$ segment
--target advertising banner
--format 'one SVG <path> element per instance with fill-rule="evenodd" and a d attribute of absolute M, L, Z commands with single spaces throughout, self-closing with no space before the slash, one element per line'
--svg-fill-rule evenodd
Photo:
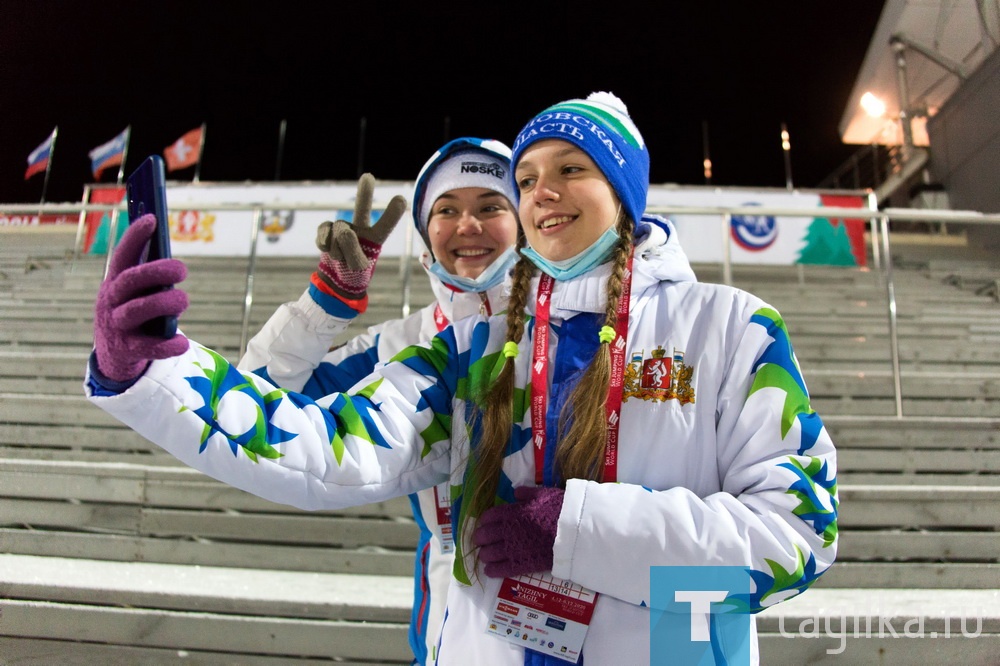
<path fill-rule="evenodd" d="M 692 262 L 719 263 L 722 259 L 728 242 L 732 264 L 770 264 L 774 265 L 815 264 L 862 266 L 867 264 L 864 237 L 866 219 L 840 220 L 823 216 L 822 207 L 861 208 L 866 204 L 861 196 L 770 190 L 652 186 L 649 192 L 647 207 L 653 209 L 664 206 L 748 207 L 755 206 L 790 209 L 816 209 L 815 217 L 792 217 L 765 215 L 733 215 L 727 225 L 721 215 L 700 215 L 666 214 L 675 224 L 683 248 Z"/>
<path fill-rule="evenodd" d="M 87 212 L 84 222 L 83 252 L 87 254 L 103 254 L 107 252 L 108 246 L 108 239 L 111 228 L 112 217 L 116 217 L 116 243 L 127 227 L 127 213 L 114 211 L 110 212 Z M 125 189 L 123 185 L 93 185 L 85 188 L 84 197 L 84 203 L 101 204 L 118 204 L 124 201 Z"/>
<path fill-rule="evenodd" d="M 727 224 L 721 215 L 697 215 L 662 213 L 674 222 L 684 249 L 692 262 L 722 263 L 728 243 L 732 264 L 820 264 L 854 266 L 866 266 L 865 219 L 831 219 L 823 214 L 823 207 L 862 208 L 866 201 L 859 195 L 766 189 L 655 185 L 650 187 L 647 206 L 655 213 L 658 207 L 751 207 L 816 210 L 814 216 L 733 215 Z M 168 182 L 167 197 L 174 256 L 248 256 L 252 238 L 253 210 L 214 209 L 210 204 L 261 206 L 262 214 L 257 244 L 257 256 L 313 256 L 317 251 L 314 244 L 316 229 L 323 220 L 351 219 L 356 188 L 354 181 L 329 182 L 227 183 Z M 402 256 L 406 251 L 408 233 L 412 238 L 414 256 L 424 249 L 414 229 L 410 210 L 406 212 L 382 249 L 382 256 Z M 395 194 L 403 195 L 411 205 L 413 183 L 401 181 L 378 181 L 374 190 L 373 219 Z M 123 188 L 94 187 L 89 190 L 91 202 L 120 201 Z M 88 217 L 88 248 L 97 227 Z M 318 210 L 295 209 L 299 205 L 329 205 Z"/>
<path fill-rule="evenodd" d="M 50 214 L 35 215 L 27 214 L 0 214 L 0 227 L 35 227 L 45 225 L 76 225 L 79 221 L 79 214 L 73 213 L 52 213 Z"/>
<path fill-rule="evenodd" d="M 173 252 L 175 256 L 248 256 L 252 238 L 253 210 L 180 209 L 202 203 L 264 204 L 257 245 L 257 256 L 311 256 L 316 254 L 315 238 L 317 228 L 324 220 L 351 219 L 357 187 L 355 182 L 321 183 L 227 184 L 168 184 L 167 195 Z M 413 186 L 407 182 L 383 182 L 376 184 L 373 199 L 373 222 L 381 214 L 381 210 L 395 194 L 400 194 L 410 200 Z M 383 247 L 382 255 L 399 256 L 405 253 L 407 229 L 413 230 L 412 218 L 407 211 Z M 296 210 L 281 204 L 329 204 L 329 208 L 318 210 Z"/>

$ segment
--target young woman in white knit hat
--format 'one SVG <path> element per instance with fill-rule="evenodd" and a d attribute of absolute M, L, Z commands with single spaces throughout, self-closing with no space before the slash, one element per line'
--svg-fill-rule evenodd
<path fill-rule="evenodd" d="M 506 316 L 463 318 L 423 345 L 406 348 L 351 390 L 313 400 L 298 394 L 274 394 L 273 384 L 252 374 L 249 383 L 222 357 L 187 339 L 146 346 L 114 316 L 98 317 L 87 390 L 93 402 L 192 466 L 271 500 L 311 509 L 335 508 L 398 496 L 448 482 L 457 555 L 437 655 L 437 664 L 602 664 L 687 663 L 695 649 L 713 663 L 755 663 L 758 643 L 751 614 L 802 592 L 834 563 L 837 540 L 836 454 L 830 437 L 810 403 L 783 321 L 772 307 L 744 291 L 696 281 L 670 222 L 644 215 L 649 163 L 647 147 L 620 100 L 606 92 L 553 105 L 530 120 L 513 143 L 512 167 L 518 192 L 521 230 Z M 99 295 L 98 316 L 133 297 L 129 283 L 174 284 L 183 272 L 172 263 L 131 268 L 152 228 L 142 224 L 131 229 Z M 746 587 L 704 587 L 693 574 L 672 594 L 661 593 L 662 576 L 691 568 L 742 572 Z M 184 302 L 157 295 L 131 305 L 129 322 L 183 308 Z M 674 601 L 690 599 L 678 632 Z"/>
<path fill-rule="evenodd" d="M 348 389 L 407 346 L 428 341 L 453 322 L 470 315 L 488 315 L 506 310 L 503 279 L 517 258 L 514 248 L 518 228 L 510 168 L 510 148 L 497 140 L 465 137 L 447 142 L 429 158 L 416 178 L 412 219 L 427 249 L 420 255 L 436 300 L 408 317 L 380 324 L 330 350 L 332 345 L 357 313 L 358 293 L 344 298 L 325 281 L 314 281 L 297 302 L 283 304 L 250 342 L 238 368 L 263 376 L 282 388 L 298 391 L 315 399 Z M 448 483 L 444 483 L 409 495 L 420 534 L 415 561 L 414 604 L 412 610 L 409 637 L 416 664 L 434 663 L 454 557 Z M 363 178 L 357 208 L 347 232 L 366 226 L 372 191 Z M 345 268 L 329 258 L 330 229 L 320 229 L 324 257 L 316 274 L 335 274 Z"/>

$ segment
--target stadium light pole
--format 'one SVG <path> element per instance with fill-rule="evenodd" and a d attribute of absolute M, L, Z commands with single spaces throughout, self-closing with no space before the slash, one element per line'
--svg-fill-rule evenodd
<path fill-rule="evenodd" d="M 710 185 L 712 181 L 712 163 L 709 151 L 709 134 L 707 121 L 703 120 L 702 122 L 703 146 L 703 172 L 706 185 Z"/>
<path fill-rule="evenodd" d="M 781 142 L 784 158 L 784 162 L 786 182 L 786 189 L 792 192 L 793 186 L 790 157 L 790 137 L 785 123 L 781 122 Z"/>
<path fill-rule="evenodd" d="M 280 181 L 281 172 L 287 125 L 287 119 L 282 119 L 279 126 L 277 154 L 274 181 Z"/>

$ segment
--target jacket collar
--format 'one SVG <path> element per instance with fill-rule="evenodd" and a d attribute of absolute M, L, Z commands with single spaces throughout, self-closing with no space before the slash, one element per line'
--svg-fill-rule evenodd
<path fill-rule="evenodd" d="M 441 281 L 438 277 L 429 272 L 429 268 L 433 260 L 428 252 L 423 252 L 420 257 L 420 262 L 428 277 L 433 292 L 438 305 L 449 322 L 455 322 L 463 318 L 479 314 L 485 298 L 489 302 L 492 313 L 497 314 L 503 311 L 506 307 L 506 297 L 509 287 L 505 288 L 504 283 L 499 284 L 482 293 L 468 292 L 459 291 Z"/>
<path fill-rule="evenodd" d="M 633 263 L 632 296 L 630 307 L 634 308 L 639 294 L 660 282 L 691 282 L 697 279 L 677 238 L 677 234 L 671 222 L 663 218 L 644 217 L 637 227 L 635 255 Z M 550 314 L 553 319 L 567 319 L 581 312 L 594 313 L 604 313 L 606 301 L 606 284 L 611 272 L 611 262 L 596 267 L 587 273 L 567 281 L 557 281 L 553 289 Z M 525 307 L 529 314 L 534 315 L 536 298 L 530 297 Z M 531 293 L 537 295 L 540 276 L 532 277 Z"/>

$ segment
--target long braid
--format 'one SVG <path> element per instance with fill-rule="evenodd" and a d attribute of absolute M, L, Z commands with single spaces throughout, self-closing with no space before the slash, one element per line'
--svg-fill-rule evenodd
<path fill-rule="evenodd" d="M 467 492 L 463 501 L 463 522 L 477 518 L 494 504 L 505 452 L 509 442 L 513 421 L 513 399 L 515 388 L 515 364 L 513 358 L 504 358 L 502 369 L 490 386 L 480 387 L 483 397 L 479 411 L 481 434 L 473 453 L 466 481 Z M 593 386 L 608 386 L 610 375 L 610 355 L 606 345 L 601 345 L 580 381 L 573 391 L 566 407 L 573 415 L 570 428 L 560 438 L 557 459 L 562 478 L 586 478 L 600 480 L 603 475 L 603 464 L 606 442 L 605 393 L 592 391 Z M 525 309 L 535 268 L 529 260 L 522 257 L 515 266 L 506 319 L 506 341 L 517 343 L 521 341 L 525 330 Z M 607 285 L 606 324 L 613 327 L 617 324 L 617 309 L 622 289 L 622 282 L 632 246 L 632 222 L 623 213 L 618 220 L 619 241 L 613 251 L 613 266 Z M 524 247 L 524 237 L 519 233 L 518 247 Z M 471 539 L 471 530 L 463 529 L 463 534 Z M 466 552 L 473 552 L 470 543 Z"/>
<path fill-rule="evenodd" d="M 478 518 L 487 509 L 494 505 L 496 493 L 505 452 L 509 442 L 513 424 L 513 398 L 515 390 L 515 359 L 505 357 L 500 360 L 503 364 L 501 371 L 490 386 L 478 387 L 483 397 L 479 411 L 481 434 L 477 445 L 473 450 L 466 485 L 469 490 L 463 502 L 463 511 L 465 520 Z M 515 266 L 506 319 L 507 330 L 506 341 L 519 343 L 525 332 L 525 310 L 534 268 L 533 264 L 526 258 L 522 257 Z M 519 232 L 518 247 L 523 247 L 525 240 Z"/>
<path fill-rule="evenodd" d="M 600 481 L 603 477 L 607 427 L 606 412 L 607 393 L 600 389 L 609 385 L 611 369 L 609 344 L 600 344 L 590 364 L 572 392 L 563 409 L 559 423 L 570 425 L 560 435 L 556 458 L 562 480 L 580 478 Z M 605 325 L 615 328 L 617 323 L 617 310 L 622 292 L 622 285 L 633 243 L 633 222 L 623 213 L 618 219 L 619 240 L 613 251 L 612 270 L 607 282 L 607 299 L 605 315 Z"/>

